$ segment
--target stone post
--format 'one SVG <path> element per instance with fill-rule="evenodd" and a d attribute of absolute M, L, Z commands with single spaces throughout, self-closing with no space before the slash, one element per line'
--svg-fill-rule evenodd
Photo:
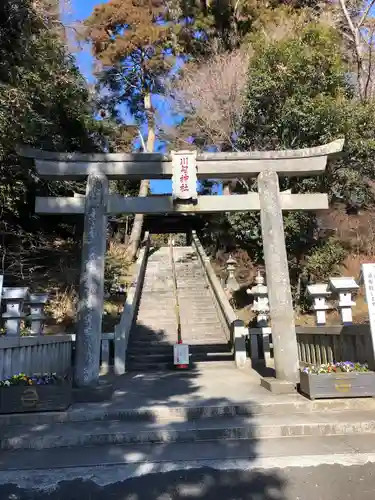
<path fill-rule="evenodd" d="M 94 386 L 98 384 L 100 361 L 101 337 L 104 291 L 104 271 L 106 244 L 108 181 L 104 174 L 94 173 L 88 176 L 86 191 L 83 244 L 80 283 L 80 294 L 77 315 L 77 326 L 75 372 L 75 382 L 78 387 Z"/>
<path fill-rule="evenodd" d="M 258 174 L 258 190 L 260 202 L 260 211 L 264 254 L 270 311 L 276 378 L 296 384 L 299 380 L 299 365 L 293 306 L 285 241 L 278 176 L 276 172 L 265 171 Z"/>

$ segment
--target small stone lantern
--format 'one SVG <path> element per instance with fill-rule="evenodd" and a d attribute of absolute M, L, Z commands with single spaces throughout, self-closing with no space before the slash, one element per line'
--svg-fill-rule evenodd
<path fill-rule="evenodd" d="M 339 277 L 337 278 L 330 278 L 330 287 L 335 294 L 338 298 L 337 306 L 340 311 L 341 318 L 344 325 L 348 324 L 352 324 L 352 307 L 356 305 L 356 303 L 352 301 L 352 294 L 357 292 L 359 288 L 353 277 Z"/>
<path fill-rule="evenodd" d="M 256 285 L 250 289 L 247 290 L 247 294 L 252 295 L 254 298 L 252 310 L 257 313 L 257 321 L 256 326 L 260 329 L 263 348 L 263 353 L 265 365 L 266 367 L 270 367 L 271 357 L 270 349 L 272 344 L 271 335 L 271 329 L 268 325 L 268 321 L 270 308 L 269 309 L 268 289 L 264 282 L 264 278 L 259 270 L 255 280 Z M 259 356 L 258 347 L 258 335 L 251 334 L 251 349 L 252 355 L 255 359 Z"/>
<path fill-rule="evenodd" d="M 31 325 L 30 330 L 31 335 L 43 335 L 44 320 L 45 322 L 44 307 L 48 300 L 48 294 L 32 294 L 29 298 L 28 304 L 30 314 L 28 315 L 28 319 Z"/>
<path fill-rule="evenodd" d="M 254 298 L 252 310 L 257 313 L 257 327 L 264 327 L 268 326 L 269 306 L 268 291 L 267 287 L 264 283 L 264 278 L 259 271 L 255 279 L 256 285 L 250 289 L 247 290 L 247 294 L 252 295 Z"/>
<path fill-rule="evenodd" d="M 326 324 L 326 311 L 331 307 L 326 303 L 327 298 L 331 295 L 328 284 L 321 283 L 317 284 L 307 285 L 307 293 L 313 300 L 313 309 L 316 314 L 316 322 L 317 326 Z"/>
<path fill-rule="evenodd" d="M 21 321 L 26 317 L 23 311 L 24 302 L 28 292 L 28 287 L 4 287 L 2 293 L 2 300 L 5 304 L 5 311 L 2 315 L 4 320 L 6 335 L 11 336 L 20 336 Z"/>
<path fill-rule="evenodd" d="M 236 279 L 234 274 L 237 266 L 236 260 L 230 255 L 227 261 L 226 262 L 226 268 L 228 273 L 228 277 L 227 277 L 225 286 L 228 291 L 233 292 L 238 291 L 240 287 L 239 284 Z"/>

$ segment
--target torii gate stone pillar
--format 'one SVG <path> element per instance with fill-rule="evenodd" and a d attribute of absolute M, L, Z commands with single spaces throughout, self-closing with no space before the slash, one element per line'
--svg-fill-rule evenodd
<path fill-rule="evenodd" d="M 258 174 L 258 189 L 260 200 L 260 214 L 264 256 L 266 271 L 272 330 L 272 339 L 274 350 L 275 368 L 278 379 L 295 383 L 299 382 L 298 374 L 299 366 L 293 304 L 290 282 L 282 213 L 279 186 L 279 179 L 276 172 L 265 171 Z"/>
<path fill-rule="evenodd" d="M 338 140 L 326 145 L 298 150 L 227 153 L 207 153 L 197 154 L 191 151 L 179 152 L 171 156 L 152 153 L 118 154 L 89 154 L 44 152 L 21 147 L 20 155 L 34 159 L 38 176 L 51 180 L 87 180 L 86 197 L 53 197 L 36 199 L 36 212 L 47 214 L 82 214 L 85 218 L 85 232 L 83 250 L 80 302 L 78 311 L 77 358 L 75 377 L 77 384 L 82 387 L 93 385 L 98 382 L 102 309 L 103 305 L 106 214 L 150 214 L 235 212 L 260 211 L 269 300 L 277 386 L 278 382 L 286 382 L 284 389 L 294 388 L 299 379 L 299 367 L 294 317 L 282 216 L 282 210 L 303 210 L 312 211 L 328 209 L 328 196 L 322 193 L 289 194 L 279 192 L 279 176 L 293 176 L 300 177 L 324 174 L 328 157 L 342 151 L 344 140 Z M 171 179 L 173 174 L 174 196 L 148 197 L 124 197 L 114 194 L 108 195 L 108 180 L 117 179 L 139 180 L 146 179 Z M 228 196 L 199 196 L 196 191 L 196 179 L 231 179 L 243 177 L 258 177 L 258 192 Z"/>
<path fill-rule="evenodd" d="M 84 229 L 81 264 L 80 289 L 77 317 L 76 351 L 74 376 L 75 382 L 79 387 L 98 384 L 100 359 L 102 320 L 104 297 L 104 276 L 107 224 L 106 210 L 108 193 L 108 181 L 105 175 L 98 173 L 93 173 L 88 176 L 86 189 L 84 223 Z"/>

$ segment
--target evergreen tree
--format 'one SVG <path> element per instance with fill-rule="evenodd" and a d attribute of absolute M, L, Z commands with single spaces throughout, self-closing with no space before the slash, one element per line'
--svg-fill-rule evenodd
<path fill-rule="evenodd" d="M 105 90 L 102 105 L 113 116 L 119 118 L 121 114 L 121 105 L 125 105 L 139 125 L 147 122 L 148 132 L 146 148 L 149 153 L 154 150 L 156 135 L 155 113 L 151 101 L 152 95 L 163 93 L 165 78 L 172 66 L 173 60 L 170 54 L 173 47 L 173 31 L 167 22 L 167 11 L 165 3 L 159 0 L 112 0 L 95 8 L 92 14 L 85 23 L 87 29 L 86 36 L 91 43 L 94 55 L 100 64 L 100 68 L 97 74 L 99 90 Z M 143 223 L 143 214 L 136 214 L 129 245 L 129 258 L 134 259 L 140 241 Z M 142 180 L 140 187 L 139 196 L 146 196 L 149 191 L 149 180 Z"/>

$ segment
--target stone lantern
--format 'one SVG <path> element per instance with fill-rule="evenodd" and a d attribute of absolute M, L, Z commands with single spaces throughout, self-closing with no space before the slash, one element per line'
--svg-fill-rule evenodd
<path fill-rule="evenodd" d="M 340 312 L 341 317 L 343 325 L 352 324 L 352 307 L 357 304 L 352 300 L 352 294 L 356 293 L 359 287 L 353 277 L 339 277 L 337 278 L 330 278 L 330 287 L 335 294 L 338 299 L 337 306 Z"/>
<path fill-rule="evenodd" d="M 307 293 L 313 300 L 313 309 L 316 315 L 316 322 L 317 326 L 326 324 L 326 311 L 331 307 L 326 303 L 327 298 L 331 295 L 331 291 L 329 288 L 328 284 L 321 283 L 317 284 L 307 285 Z"/>
<path fill-rule="evenodd" d="M 264 327 L 268 326 L 269 306 L 268 291 L 267 287 L 264 283 L 264 278 L 259 271 L 254 281 L 257 284 L 250 289 L 246 290 L 248 294 L 253 296 L 254 298 L 252 310 L 257 313 L 257 327 Z"/>
<path fill-rule="evenodd" d="M 48 300 L 48 293 L 39 293 L 30 295 L 28 303 L 29 307 L 29 312 L 28 319 L 30 323 L 30 331 L 31 335 L 42 335 L 43 332 L 44 322 L 46 318 L 44 312 L 44 308 Z"/>
<path fill-rule="evenodd" d="M 2 314 L 5 324 L 5 330 L 7 335 L 12 336 L 20 336 L 21 322 L 25 317 L 23 310 L 24 302 L 28 293 L 28 287 L 4 287 L 2 290 L 2 300 L 5 304 L 6 311 Z"/>
<path fill-rule="evenodd" d="M 237 263 L 235 259 L 234 259 L 231 254 L 226 262 L 226 267 L 228 274 L 225 285 L 225 288 L 231 293 L 232 293 L 239 290 L 240 286 L 235 277 L 235 272 L 237 265 Z"/>
<path fill-rule="evenodd" d="M 268 325 L 269 313 L 270 309 L 269 306 L 268 291 L 267 287 L 264 283 L 264 278 L 259 270 L 255 280 L 255 286 L 247 290 L 247 294 L 252 295 L 254 299 L 252 309 L 257 315 L 257 321 L 256 325 L 258 328 L 250 329 L 251 339 L 251 346 L 252 358 L 256 359 L 259 358 L 258 339 L 260 330 L 261 341 L 263 346 L 263 355 L 266 368 L 270 366 L 271 355 L 270 350 L 272 340 L 271 339 L 271 329 Z"/>

